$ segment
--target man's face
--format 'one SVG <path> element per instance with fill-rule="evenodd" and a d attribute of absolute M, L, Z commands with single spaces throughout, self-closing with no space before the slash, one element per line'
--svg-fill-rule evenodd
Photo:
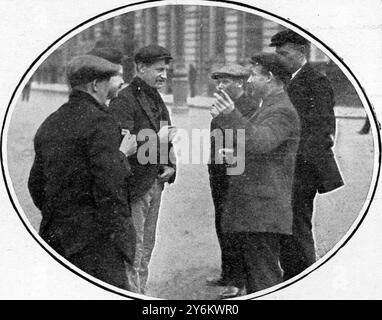
<path fill-rule="evenodd" d="M 229 77 L 219 77 L 216 81 L 216 89 L 219 90 L 224 90 L 230 97 L 234 99 L 238 97 L 242 90 L 242 80 L 233 79 Z"/>
<path fill-rule="evenodd" d="M 303 52 L 300 50 L 294 45 L 290 43 L 286 43 L 286 44 L 279 46 L 276 47 L 276 53 L 277 53 L 281 56 L 289 70 L 292 73 L 296 71 L 301 67 L 304 56 Z"/>
<path fill-rule="evenodd" d="M 138 66 L 140 74 L 141 79 L 145 81 L 148 85 L 154 88 L 159 89 L 163 87 L 166 83 L 167 75 L 169 68 L 169 64 L 164 60 L 159 60 L 150 65 L 145 64 L 141 64 Z"/>
<path fill-rule="evenodd" d="M 94 80 L 92 83 L 94 90 L 93 92 L 95 93 L 97 101 L 101 104 L 104 105 L 106 102 L 109 96 L 110 90 L 110 78 L 106 79 L 100 80 Z"/>
<path fill-rule="evenodd" d="M 270 80 L 270 76 L 264 75 L 262 71 L 262 66 L 258 65 L 253 65 L 251 68 L 251 74 L 248 80 L 248 83 L 252 86 L 253 92 L 254 95 L 261 98 L 266 91 L 267 86 Z"/>
<path fill-rule="evenodd" d="M 107 98 L 110 99 L 115 98 L 124 83 L 123 76 L 123 68 L 120 64 L 120 69 L 117 75 L 112 76 L 109 81 L 110 86 Z"/>

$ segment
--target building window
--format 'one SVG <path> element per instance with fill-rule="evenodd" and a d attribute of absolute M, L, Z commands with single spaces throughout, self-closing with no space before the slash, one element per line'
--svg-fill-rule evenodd
<path fill-rule="evenodd" d="M 88 36 L 89 40 L 94 40 L 95 38 L 95 28 L 94 26 L 90 26 L 92 27 L 88 28 Z"/>
<path fill-rule="evenodd" d="M 183 56 L 184 36 L 184 8 L 184 7 L 179 5 L 175 7 L 176 28 L 175 32 L 176 38 L 175 36 L 176 42 L 175 44 L 176 56 Z"/>
<path fill-rule="evenodd" d="M 151 8 L 149 14 L 150 18 L 151 30 L 151 43 L 156 44 L 158 43 L 158 9 L 156 8 Z"/>
<path fill-rule="evenodd" d="M 225 8 L 217 8 L 216 11 L 216 51 L 214 51 L 218 54 L 224 55 L 225 49 L 225 39 L 226 35 L 225 30 Z"/>
<path fill-rule="evenodd" d="M 244 31 L 245 29 L 244 36 L 244 57 L 247 58 L 252 57 L 256 53 L 262 51 L 262 47 L 263 27 L 262 29 L 263 23 L 263 18 L 259 16 L 253 14 L 245 13 L 244 16 Z"/>

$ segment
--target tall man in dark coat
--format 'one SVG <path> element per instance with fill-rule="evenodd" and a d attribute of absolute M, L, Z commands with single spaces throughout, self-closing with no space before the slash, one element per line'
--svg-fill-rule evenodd
<path fill-rule="evenodd" d="M 39 128 L 34 139 L 35 157 L 28 183 L 29 191 L 36 206 L 41 210 L 42 218 L 39 232 L 42 238 L 57 252 L 76 266 L 94 277 L 121 288 L 129 289 L 127 280 L 125 264 L 132 263 L 135 249 L 135 232 L 131 219 L 127 194 L 126 182 L 130 171 L 127 156 L 136 151 L 136 141 L 134 136 L 126 135 L 121 144 L 119 128 L 110 114 L 106 110 L 105 103 L 107 98 L 115 95 L 118 89 L 123 83 L 121 70 L 119 66 L 101 58 L 89 54 L 73 58 L 67 68 L 67 76 L 72 89 L 68 101 L 46 119 Z"/>
<path fill-rule="evenodd" d="M 334 142 L 336 123 L 333 107 L 335 103 L 333 91 L 327 78 L 316 70 L 308 63 L 306 59 L 308 40 L 290 30 L 286 30 L 278 33 L 272 37 L 270 46 L 276 46 L 276 52 L 282 56 L 292 75 L 287 91 L 290 98 L 298 113 L 301 120 L 301 138 L 296 161 L 295 177 L 293 197 L 294 222 L 293 227 L 293 236 L 285 237 L 281 243 L 281 250 L 282 254 L 281 265 L 284 271 L 284 281 L 300 273 L 316 261 L 315 247 L 312 229 L 312 220 L 314 199 L 317 193 L 324 193 L 332 191 L 342 186 L 343 182 L 340 172 L 336 163 L 332 149 Z"/>
<path fill-rule="evenodd" d="M 280 237 L 292 234 L 292 221 L 293 215 L 291 201 L 295 159 L 298 146 L 300 125 L 297 113 L 284 89 L 284 83 L 290 75 L 279 57 L 275 54 L 263 54 L 252 57 L 252 72 L 248 82 L 253 86 L 254 94 L 262 99 L 259 107 L 254 114 L 245 115 L 236 108 L 235 104 L 223 90 L 221 95 L 215 93 L 215 107 L 219 114 L 216 118 L 218 125 L 223 129 L 234 128 L 238 136 L 236 149 L 245 148 L 244 158 L 238 158 L 236 163 L 245 162 L 245 169 L 243 173 L 230 176 L 227 199 L 224 208 L 222 218 L 222 226 L 223 232 L 228 233 L 233 242 L 235 257 L 233 261 L 235 284 L 226 288 L 222 293 L 223 299 L 243 294 L 245 287 L 248 293 L 264 289 L 282 282 L 282 271 L 279 265 L 280 251 Z M 244 130 L 244 137 L 240 139 L 239 130 Z"/>
<path fill-rule="evenodd" d="M 174 160 L 171 155 L 171 142 L 175 133 L 175 128 L 171 127 L 171 122 L 169 113 L 158 91 L 165 85 L 170 62 L 172 58 L 169 51 L 161 46 L 150 45 L 139 50 L 135 55 L 135 59 L 137 75 L 128 86 L 120 91 L 117 98 L 111 101 L 110 108 L 122 131 L 127 130 L 137 135 L 138 145 L 138 152 L 129 158 L 132 168 L 133 175 L 129 180 L 132 214 L 134 223 L 137 233 L 137 240 L 136 253 L 133 267 L 129 273 L 129 280 L 133 290 L 139 293 L 144 293 L 148 276 L 148 266 L 155 243 L 156 229 L 162 192 L 165 182 L 172 183 L 175 178 L 175 167 Z M 147 151 L 151 156 L 146 157 Z"/>
<path fill-rule="evenodd" d="M 224 130 L 218 126 L 217 118 L 213 118 L 210 125 L 211 139 L 211 146 L 210 161 L 208 168 L 211 192 L 215 210 L 215 226 L 218 239 L 221 250 L 221 275 L 217 278 L 207 278 L 207 284 L 211 285 L 226 286 L 230 283 L 231 263 L 235 257 L 230 248 L 232 241 L 225 236 L 226 234 L 222 232 L 221 223 L 221 219 L 224 203 L 227 196 L 229 175 L 227 173 L 227 166 L 222 157 L 222 152 L 226 148 L 224 141 Z M 235 104 L 235 107 L 242 113 L 244 117 L 248 117 L 256 111 L 259 101 L 246 93 L 246 83 L 249 76 L 250 70 L 240 65 L 233 64 L 226 65 L 211 74 L 211 78 L 215 80 L 217 85 L 216 87 L 217 91 L 223 90 L 228 94 Z M 232 148 L 233 142 L 226 147 Z"/>

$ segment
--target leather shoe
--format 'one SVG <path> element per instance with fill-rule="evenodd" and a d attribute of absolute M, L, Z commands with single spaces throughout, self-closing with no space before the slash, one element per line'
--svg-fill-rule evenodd
<path fill-rule="evenodd" d="M 227 284 L 225 280 L 221 277 L 208 277 L 206 280 L 206 284 L 209 286 L 226 286 Z"/>
<path fill-rule="evenodd" d="M 246 294 L 246 292 L 245 287 L 241 288 L 240 288 L 233 286 L 227 286 L 220 294 L 220 298 L 224 299 L 238 297 Z"/>

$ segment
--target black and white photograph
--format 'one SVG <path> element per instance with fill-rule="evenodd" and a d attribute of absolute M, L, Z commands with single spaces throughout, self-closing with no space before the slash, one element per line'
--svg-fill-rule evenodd
<path fill-rule="evenodd" d="M 382 296 L 380 190 L 381 141 L 380 126 L 382 95 L 382 1 L 264 1 L 120 1 L 55 1 L 6 1 L 2 9 L 0 39 L 3 44 L 1 64 L 1 132 L 0 299 L 62 299 L 223 300 L 378 299 Z"/>

